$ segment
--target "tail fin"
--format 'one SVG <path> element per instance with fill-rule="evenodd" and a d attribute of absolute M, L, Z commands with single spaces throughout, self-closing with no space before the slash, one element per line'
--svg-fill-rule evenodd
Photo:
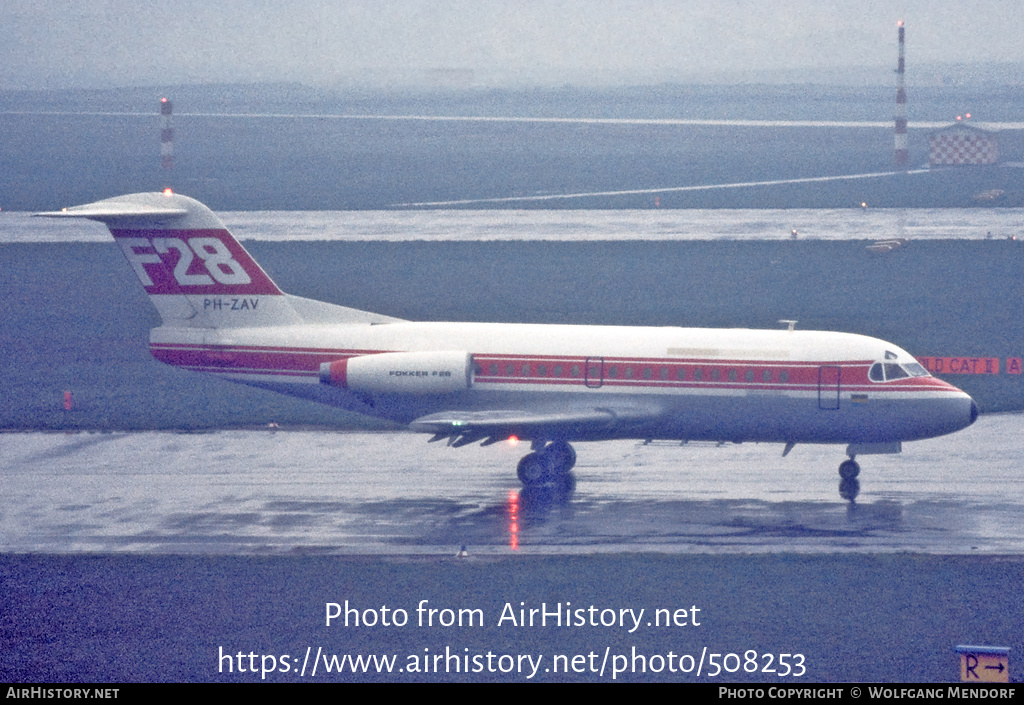
<path fill-rule="evenodd" d="M 393 319 L 339 306 L 334 306 L 284 294 L 209 208 L 196 200 L 168 192 L 161 193 L 140 193 L 102 200 L 91 204 L 36 215 L 47 217 L 79 217 L 105 222 L 166 326 L 208 328 L 279 326 L 309 322 L 382 322 Z"/>

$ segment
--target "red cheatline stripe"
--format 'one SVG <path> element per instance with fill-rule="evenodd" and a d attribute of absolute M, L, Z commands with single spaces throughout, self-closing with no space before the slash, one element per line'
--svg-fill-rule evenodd
<path fill-rule="evenodd" d="M 851 361 L 822 363 L 803 361 L 795 363 L 709 360 L 681 362 L 677 359 L 604 358 L 604 375 L 600 380 L 602 385 L 619 388 L 662 388 L 756 390 L 803 390 L 832 389 L 831 383 L 819 384 L 818 367 L 840 367 L 848 378 L 840 382 L 841 389 L 848 392 L 913 391 L 950 390 L 945 382 L 932 377 L 897 380 L 881 385 L 867 381 L 867 369 L 872 361 Z M 373 354 L 377 351 L 257 346 L 226 346 L 165 343 L 150 346 L 154 357 L 168 364 L 197 371 L 225 374 L 247 374 L 309 377 L 318 374 L 321 363 L 364 354 Z M 596 364 L 592 358 L 561 356 L 532 357 L 523 355 L 497 356 L 482 355 L 474 358 L 483 371 L 476 376 L 476 383 L 510 385 L 577 385 L 599 381 L 594 375 L 585 376 L 588 358 L 592 369 Z M 627 367 L 637 365 L 636 377 L 608 377 L 609 367 Z M 562 376 L 536 374 L 538 366 L 563 366 Z M 490 373 L 492 363 L 500 368 L 510 364 L 518 374 Z M 788 382 L 780 382 L 774 372 L 780 368 L 790 373 Z M 766 369 L 772 371 L 774 379 L 765 382 L 761 376 Z M 745 379 L 728 380 L 730 368 Z M 701 369 L 707 377 L 700 380 L 694 378 L 695 369 Z M 755 381 L 745 380 L 747 370 L 754 370 Z M 529 365 L 531 374 L 525 376 L 520 373 L 524 365 Z M 719 370 L 720 379 L 712 379 L 710 370 Z M 661 368 L 668 370 L 669 378 L 661 379 Z M 643 378 L 645 369 L 658 377 Z M 684 379 L 678 379 L 679 368 L 685 369 Z"/>

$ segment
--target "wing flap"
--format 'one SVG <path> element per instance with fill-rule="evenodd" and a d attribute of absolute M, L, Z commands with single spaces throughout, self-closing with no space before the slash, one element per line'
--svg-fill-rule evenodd
<path fill-rule="evenodd" d="M 654 411 L 631 408 L 597 407 L 573 410 L 537 412 L 522 410 L 452 411 L 431 414 L 418 418 L 409 425 L 413 431 L 435 434 L 430 441 L 447 438 L 449 445 L 456 447 L 480 441 L 487 445 L 514 436 L 523 440 L 581 439 L 611 433 L 618 427 L 655 419 Z"/>

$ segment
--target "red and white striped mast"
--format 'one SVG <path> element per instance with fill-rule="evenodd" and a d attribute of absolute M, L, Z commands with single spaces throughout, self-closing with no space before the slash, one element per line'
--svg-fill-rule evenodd
<path fill-rule="evenodd" d="M 168 170 L 172 169 L 174 164 L 173 151 L 173 129 L 171 125 L 172 109 L 172 103 L 166 98 L 161 98 L 161 165 L 163 169 Z"/>
<path fill-rule="evenodd" d="M 898 48 L 897 87 L 895 119 L 894 162 L 898 165 L 907 165 L 909 161 L 907 130 L 906 95 L 904 81 L 905 57 L 905 30 L 902 19 L 898 23 Z"/>

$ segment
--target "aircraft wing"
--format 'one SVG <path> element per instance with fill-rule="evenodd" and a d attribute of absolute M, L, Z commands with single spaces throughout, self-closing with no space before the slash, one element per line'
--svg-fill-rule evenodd
<path fill-rule="evenodd" d="M 413 431 L 434 433 L 431 442 L 447 438 L 450 446 L 457 447 L 480 441 L 487 445 L 515 436 L 523 440 L 592 439 L 617 436 L 617 431 L 655 420 L 657 415 L 655 411 L 631 407 L 595 407 L 562 411 L 490 410 L 482 411 L 450 411 L 431 414 L 416 419 L 409 425 Z"/>

